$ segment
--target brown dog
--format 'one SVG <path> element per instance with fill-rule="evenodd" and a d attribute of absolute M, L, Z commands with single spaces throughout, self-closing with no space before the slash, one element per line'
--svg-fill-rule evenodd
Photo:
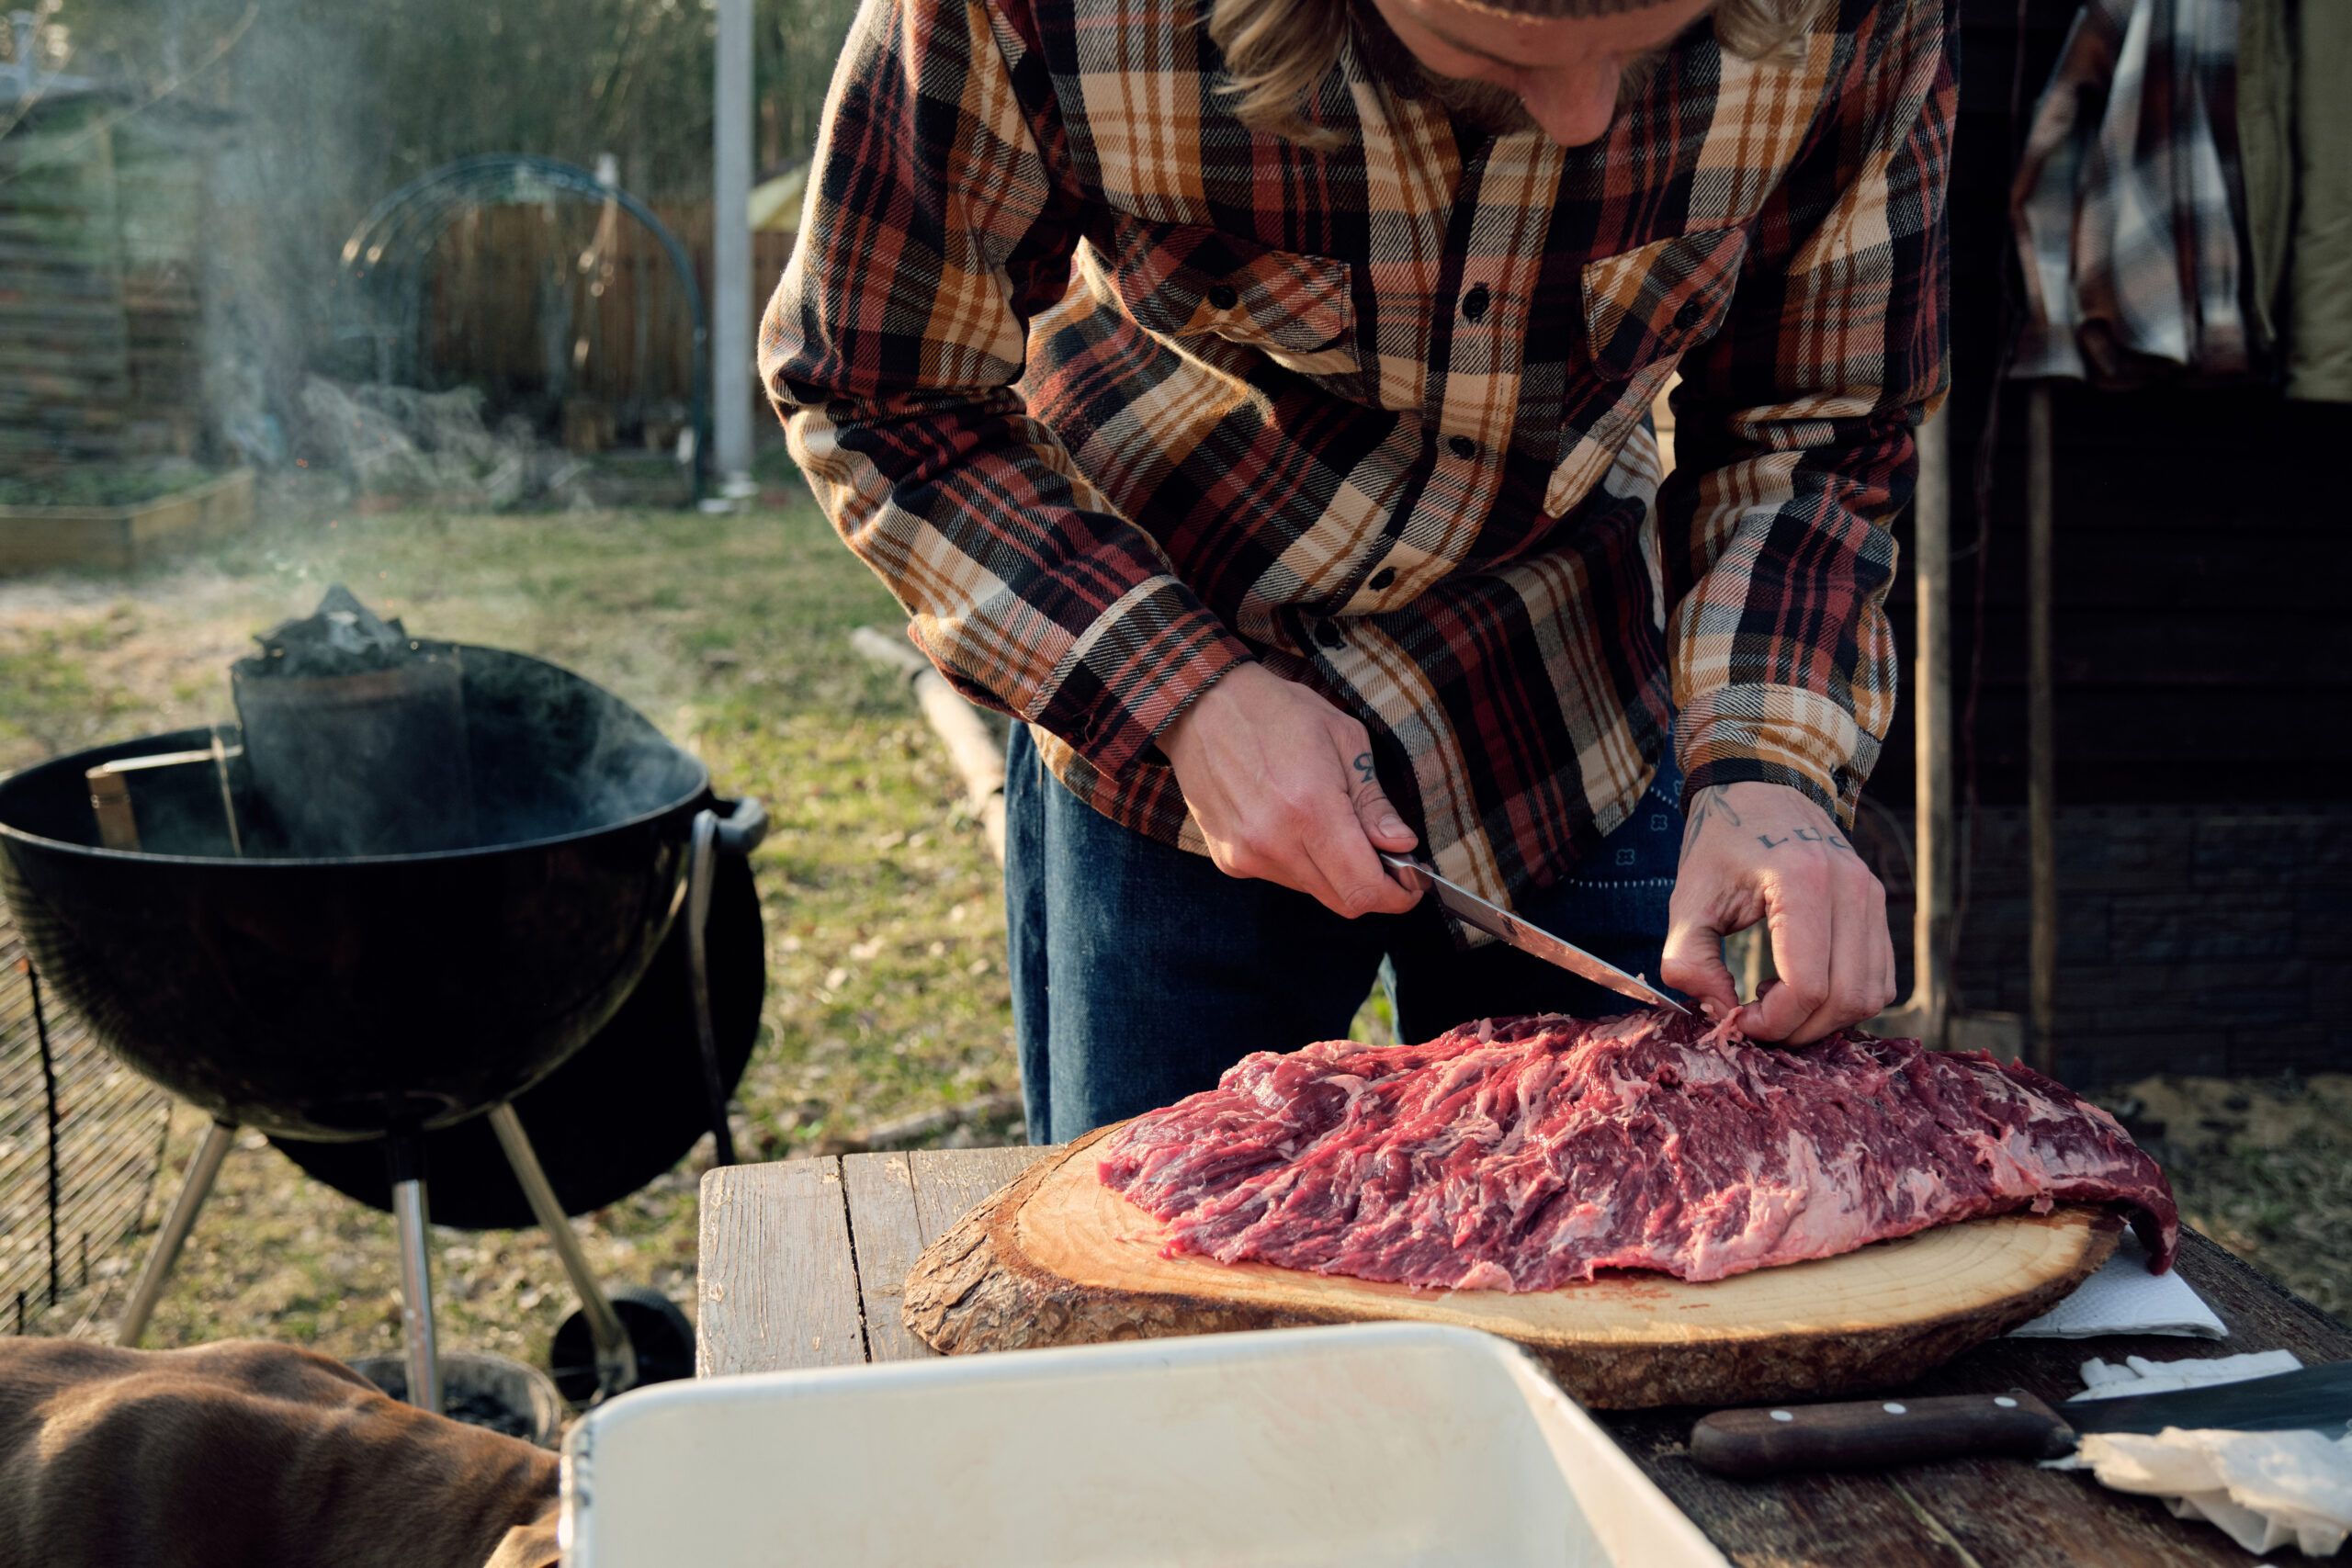
<path fill-rule="evenodd" d="M 171 1351 L 139 1351 L 67 1340 L 0 1337 L 0 1568 L 544 1568 L 556 1563 L 558 1458 L 538 1448 L 394 1402 L 339 1361 L 287 1346 L 246 1341 Z"/>

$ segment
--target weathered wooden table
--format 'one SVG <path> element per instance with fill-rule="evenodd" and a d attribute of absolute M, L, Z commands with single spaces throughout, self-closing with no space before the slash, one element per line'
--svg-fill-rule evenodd
<path fill-rule="evenodd" d="M 2082 1472 L 2044 1472 L 2022 1461 L 1978 1460 L 1861 1472 L 1736 1483 L 1697 1470 L 1683 1449 L 1695 1410 L 1595 1413 L 1657 1483 L 1743 1568 L 1860 1564 L 1871 1568 L 2075 1568 L 2085 1563 L 2126 1568 L 2256 1562 L 2210 1524 L 2175 1520 L 2154 1500 L 2109 1492 Z M 703 1376 L 931 1357 L 899 1321 L 900 1285 L 921 1250 L 972 1207 L 1051 1150 L 1014 1148 L 853 1156 L 722 1168 L 702 1182 L 697 1371 Z M 1910 1391 L 1921 1394 L 2026 1389 L 2055 1404 L 2079 1389 L 2078 1363 L 2094 1354 L 2111 1359 L 2290 1348 L 2309 1363 L 2352 1359 L 2352 1332 L 2194 1234 L 2185 1233 L 2179 1268 L 2232 1330 L 2226 1347 L 2164 1337 L 1997 1341 L 1962 1357 Z"/>

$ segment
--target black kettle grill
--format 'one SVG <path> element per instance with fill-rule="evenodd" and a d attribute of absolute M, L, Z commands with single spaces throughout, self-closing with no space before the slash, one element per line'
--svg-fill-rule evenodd
<path fill-rule="evenodd" d="M 513 1104 L 611 1023 L 680 922 L 701 1055 L 674 1068 L 697 1077 L 723 1162 L 732 1157 L 706 961 L 706 928 L 720 852 L 745 857 L 765 830 L 759 803 L 716 801 L 704 766 L 616 697 L 571 672 L 516 652 L 441 644 L 463 723 L 436 740 L 465 754 L 425 758 L 427 774 L 468 781 L 459 825 L 416 852 L 303 853 L 320 813 L 285 811 L 287 784 L 261 792 L 237 728 L 185 730 L 88 750 L 0 779 L 0 884 L 37 966 L 123 1060 L 216 1117 L 117 1330 L 119 1343 L 136 1343 L 239 1125 L 310 1145 L 381 1140 L 401 1238 L 409 1385 L 416 1403 L 439 1408 L 426 1246 L 424 1146 L 475 1116 L 487 1122 L 532 1213 L 549 1234 L 578 1294 L 595 1352 L 591 1398 L 616 1393 L 641 1380 L 631 1334 L 662 1314 L 620 1316 L 594 1278 Z M 647 1359 L 675 1366 L 680 1348 L 666 1344 Z M 397 784 L 401 769 L 363 770 Z"/>

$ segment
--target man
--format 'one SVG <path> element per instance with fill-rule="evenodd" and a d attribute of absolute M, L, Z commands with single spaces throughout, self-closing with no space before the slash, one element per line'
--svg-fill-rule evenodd
<path fill-rule="evenodd" d="M 1660 976 L 1757 1038 L 1803 1043 L 1875 1013 L 1894 994 L 1883 894 L 1842 836 L 1894 704 L 1887 521 L 1908 496 L 1917 427 L 1945 374 L 1944 190 L 1955 95 L 1947 0 L 867 0 L 834 81 L 798 250 L 766 317 L 763 367 L 801 464 L 839 530 L 909 607 L 915 639 L 960 690 L 1021 717 L 1009 760 L 1007 878 L 1015 1012 L 1032 1139 L 1057 1140 L 1205 1087 L 1239 1055 L 1341 1033 L 1385 956 L 1408 1040 L 1486 1013 L 1625 1010 L 1626 1002 L 1509 950 L 1473 948 L 1383 870 L 1375 851 L 1423 852 L 1445 874 L 1626 967 Z M 1766 920 L 1781 984 L 1744 1009 L 1720 958 L 1721 934 Z M 1679 466 L 1662 484 L 1649 404 L 1678 369 Z"/>

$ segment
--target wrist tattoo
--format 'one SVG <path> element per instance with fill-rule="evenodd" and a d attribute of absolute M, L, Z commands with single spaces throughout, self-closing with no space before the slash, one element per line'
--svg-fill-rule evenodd
<path fill-rule="evenodd" d="M 1709 822 L 1719 819 L 1735 828 L 1743 826 L 1742 817 L 1723 798 L 1725 786 L 1707 786 L 1695 793 L 1687 810 L 1684 834 L 1679 861 L 1686 860 L 1694 848 L 1702 830 Z"/>
<path fill-rule="evenodd" d="M 1723 799 L 1726 786 L 1709 786 L 1693 793 L 1688 807 L 1680 859 L 1688 861 L 1703 826 L 1719 819 L 1734 829 L 1745 826 L 1741 815 Z M 1783 836 L 1774 837 L 1768 829 L 1753 836 L 1766 851 L 1777 850 L 1793 840 L 1852 854 L 1851 844 L 1833 828 L 1826 831 L 1801 825 L 1787 829 Z"/>

